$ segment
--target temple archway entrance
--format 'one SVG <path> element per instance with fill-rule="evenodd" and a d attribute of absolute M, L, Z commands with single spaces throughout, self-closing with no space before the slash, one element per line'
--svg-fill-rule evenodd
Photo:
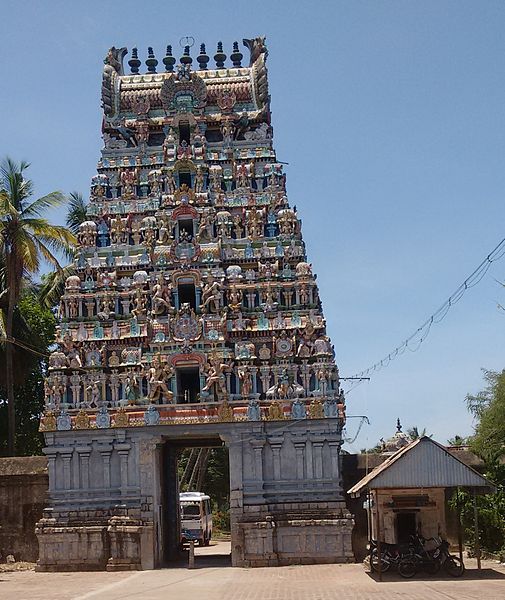
<path fill-rule="evenodd" d="M 215 566 L 229 566 L 231 562 L 231 550 L 229 540 L 229 507 L 230 485 L 228 451 L 222 440 L 218 436 L 201 439 L 189 440 L 185 439 L 168 440 L 163 443 L 160 453 L 159 472 L 159 492 L 158 521 L 156 529 L 156 567 L 168 567 L 188 561 L 190 539 L 194 539 L 195 559 L 200 563 L 211 564 Z M 200 503 L 190 499 L 198 494 L 202 494 Z M 180 505 L 180 492 L 188 496 Z"/>

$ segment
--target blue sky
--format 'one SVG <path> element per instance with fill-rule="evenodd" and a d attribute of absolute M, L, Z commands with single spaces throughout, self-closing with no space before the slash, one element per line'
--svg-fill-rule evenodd
<path fill-rule="evenodd" d="M 497 1 L 298 1 L 256 2 L 239 0 L 201 3 L 165 2 L 48 1 L 43 2 L 2 0 L 0 7 L 0 59 L 2 78 L 0 89 L 0 154 L 31 161 L 30 173 L 39 195 L 57 189 L 87 193 L 99 154 L 101 113 L 99 99 L 103 58 L 109 46 L 138 46 L 142 60 L 152 44 L 160 61 L 169 42 L 178 50 L 180 36 L 191 35 L 213 55 L 217 41 L 222 40 L 229 55 L 233 41 L 266 34 L 275 141 L 279 160 L 287 162 L 289 202 L 298 206 L 310 260 L 316 270 L 328 326 L 342 376 L 351 375 L 382 358 L 429 316 L 504 236 L 503 200 L 505 187 L 505 3 Z M 497 302 L 505 303 L 505 292 L 496 280 L 505 280 L 505 258 L 453 308 L 416 353 L 406 353 L 347 396 L 348 414 L 367 414 L 372 420 L 349 450 L 370 446 L 393 433 L 397 416 L 406 426 L 424 427 L 443 443 L 450 435 L 471 433 L 472 423 L 464 405 L 465 394 L 482 388 L 481 368 L 503 369 L 505 314 L 497 309 Z M 348 436 L 354 436 L 358 420 L 348 420 Z"/>

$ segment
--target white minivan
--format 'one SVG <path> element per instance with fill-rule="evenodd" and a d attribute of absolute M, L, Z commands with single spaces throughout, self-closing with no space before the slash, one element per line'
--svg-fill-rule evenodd
<path fill-rule="evenodd" d="M 181 543 L 192 540 L 198 541 L 200 546 L 208 546 L 210 542 L 212 533 L 212 514 L 210 502 L 210 497 L 200 492 L 181 492 L 180 497 L 181 523 Z"/>

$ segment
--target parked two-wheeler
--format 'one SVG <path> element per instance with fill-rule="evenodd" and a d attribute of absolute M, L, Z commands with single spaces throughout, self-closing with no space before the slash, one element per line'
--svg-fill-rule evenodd
<path fill-rule="evenodd" d="M 407 544 L 392 544 L 381 542 L 381 571 L 385 572 L 392 568 L 398 568 L 398 566 L 403 557 L 409 554 L 410 550 L 410 546 Z M 370 567 L 372 571 L 379 571 L 379 558 L 378 545 L 376 540 L 370 540 Z"/>
<path fill-rule="evenodd" d="M 402 557 L 398 564 L 398 571 L 401 576 L 405 578 L 412 578 L 421 570 L 434 574 L 438 572 L 442 566 L 449 575 L 455 577 L 459 577 L 463 575 L 465 568 L 460 558 L 449 553 L 449 545 L 447 541 L 435 538 L 431 538 L 427 541 L 418 536 L 412 540 L 411 551 Z M 435 542 L 435 548 L 427 550 L 425 546 L 428 541 Z"/>

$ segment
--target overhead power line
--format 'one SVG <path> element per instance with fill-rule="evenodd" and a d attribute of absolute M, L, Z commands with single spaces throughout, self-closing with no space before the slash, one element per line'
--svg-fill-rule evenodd
<path fill-rule="evenodd" d="M 400 356 L 407 350 L 412 352 L 416 352 L 429 335 L 432 325 L 440 323 L 445 318 L 451 307 L 455 305 L 463 296 L 467 290 L 477 285 L 483 278 L 489 269 L 492 263 L 502 258 L 505 254 L 505 237 L 500 242 L 439 308 L 420 326 L 408 337 L 404 340 L 392 351 L 380 360 L 372 365 L 353 376 L 358 382 L 345 392 L 348 393 L 353 389 L 362 383 L 362 379 L 374 372 L 379 371 L 389 365 L 391 361 Z"/>

